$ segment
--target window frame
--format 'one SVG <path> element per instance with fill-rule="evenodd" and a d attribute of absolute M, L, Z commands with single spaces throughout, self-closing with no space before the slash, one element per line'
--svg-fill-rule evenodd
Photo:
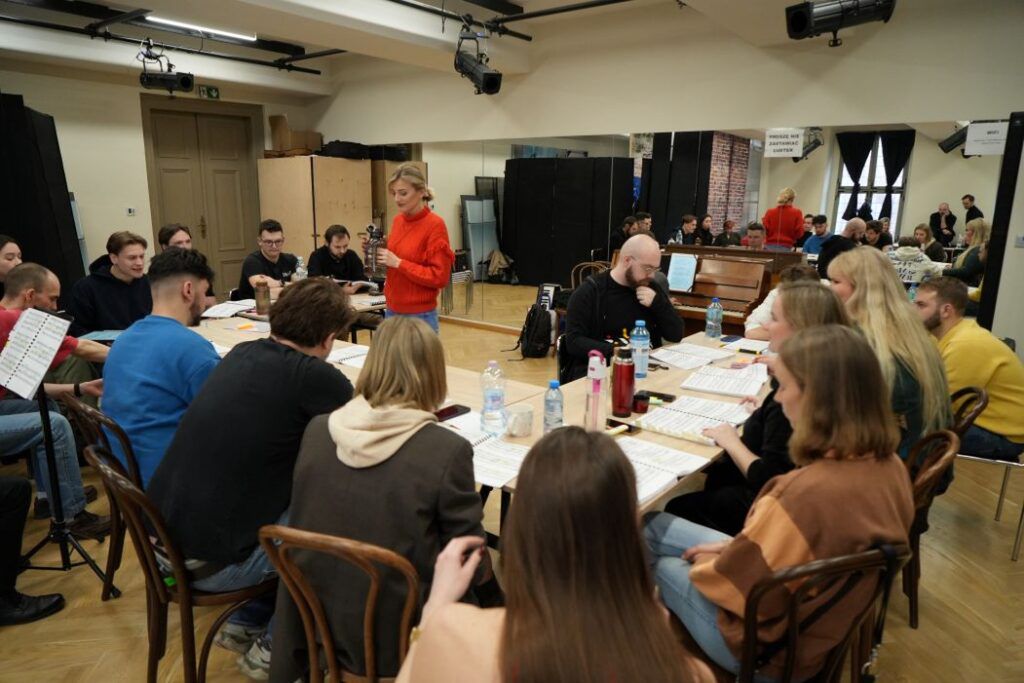
<path fill-rule="evenodd" d="M 879 169 L 878 160 L 881 150 L 881 139 L 880 135 L 875 138 L 871 152 L 866 163 L 867 177 L 866 182 L 861 185 L 859 192 L 859 205 L 866 201 L 870 204 L 876 194 L 884 195 L 886 191 L 884 167 Z M 839 234 L 846 221 L 841 216 L 847 202 L 841 202 L 842 195 L 852 193 L 854 185 L 843 185 L 843 177 L 847 172 L 840 152 L 838 160 L 839 167 L 833 201 L 831 225 L 834 233 Z M 895 242 L 899 235 L 903 217 L 903 206 L 907 188 L 910 163 L 910 159 L 900 174 L 902 182 L 893 185 L 892 195 L 899 196 L 896 220 L 890 220 L 890 231 Z M 881 178 L 876 177 L 877 170 L 881 170 Z"/>

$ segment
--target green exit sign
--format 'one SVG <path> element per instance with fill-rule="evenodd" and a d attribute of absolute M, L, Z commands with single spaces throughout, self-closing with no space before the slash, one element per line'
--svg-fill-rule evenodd
<path fill-rule="evenodd" d="M 198 85 L 198 91 L 199 97 L 208 99 L 219 100 L 220 96 L 219 87 L 210 85 Z"/>

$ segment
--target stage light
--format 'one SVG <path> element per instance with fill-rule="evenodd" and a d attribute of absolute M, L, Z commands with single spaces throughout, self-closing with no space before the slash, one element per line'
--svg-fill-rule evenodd
<path fill-rule="evenodd" d="M 455 55 L 454 66 L 457 73 L 467 78 L 474 84 L 476 94 L 485 94 L 492 95 L 499 92 L 502 80 L 502 73 L 488 66 L 488 57 L 480 48 L 480 41 L 486 39 L 486 34 L 472 32 L 467 24 L 460 33 Z M 463 51 L 462 46 L 465 41 L 473 42 L 475 46 L 474 52 Z"/>
<path fill-rule="evenodd" d="M 813 139 L 803 147 L 802 156 L 798 157 L 793 157 L 792 159 L 794 163 L 800 162 L 813 152 L 813 151 L 822 146 L 823 142 L 819 139 Z"/>
<path fill-rule="evenodd" d="M 170 92 L 180 91 L 181 92 L 191 92 L 194 87 L 194 77 L 191 73 L 159 72 L 144 72 L 139 75 L 140 84 L 143 88 L 150 89 L 166 90 Z"/>
<path fill-rule="evenodd" d="M 967 135 L 967 126 L 963 126 L 946 138 L 938 143 L 938 145 L 943 152 L 948 154 L 965 143 Z"/>
<path fill-rule="evenodd" d="M 833 37 L 829 42 L 829 47 L 837 47 L 843 43 L 836 34 L 840 29 L 875 21 L 889 22 L 897 0 L 817 0 L 812 2 L 803 2 L 786 8 L 786 21 L 788 34 L 791 39 L 797 40 L 817 36 L 823 33 L 832 33 Z"/>

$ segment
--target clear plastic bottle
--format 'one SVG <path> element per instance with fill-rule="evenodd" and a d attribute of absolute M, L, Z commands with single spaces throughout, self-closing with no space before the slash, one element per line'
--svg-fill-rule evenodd
<path fill-rule="evenodd" d="M 633 358 L 635 369 L 635 376 L 638 380 L 647 377 L 648 364 L 651 341 L 650 334 L 646 327 L 646 322 L 643 320 L 635 320 L 635 326 L 630 335 L 630 345 L 633 351 Z"/>
<path fill-rule="evenodd" d="M 558 380 L 554 379 L 549 381 L 549 388 L 545 395 L 544 402 L 544 415 L 543 430 L 545 434 L 553 430 L 563 426 L 563 397 Z"/>
<path fill-rule="evenodd" d="M 297 257 L 297 264 L 294 273 L 292 274 L 291 281 L 296 282 L 306 279 L 308 276 L 308 271 L 304 263 L 304 259 L 301 257 Z"/>
<path fill-rule="evenodd" d="M 481 385 L 483 396 L 483 408 L 481 412 L 481 430 L 488 434 L 499 436 L 503 435 L 507 428 L 507 415 L 505 407 L 505 386 L 506 382 L 503 373 L 495 360 L 491 360 L 481 376 Z"/>
<path fill-rule="evenodd" d="M 706 315 L 706 322 L 705 335 L 710 338 L 720 338 L 722 335 L 722 330 L 723 308 L 720 302 L 719 298 L 715 297 L 707 308 Z"/>
<path fill-rule="evenodd" d="M 910 286 L 908 292 L 908 296 L 911 303 L 915 301 L 918 289 L 918 285 L 915 283 Z"/>

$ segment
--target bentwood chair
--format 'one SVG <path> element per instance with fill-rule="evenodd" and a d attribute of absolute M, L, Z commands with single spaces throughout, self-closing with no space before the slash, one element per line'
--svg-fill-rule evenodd
<path fill-rule="evenodd" d="M 146 581 L 147 627 L 149 644 L 147 678 L 148 683 L 156 683 L 160 661 L 166 653 L 168 604 L 177 603 L 179 607 L 184 675 L 185 683 L 205 683 L 209 653 L 215 636 L 229 616 L 255 598 L 270 594 L 277 587 L 276 577 L 249 588 L 219 593 L 202 591 L 192 587 L 192 582 L 198 578 L 186 567 L 184 556 L 169 533 L 159 510 L 143 491 L 116 469 L 116 458 L 103 446 L 90 446 L 85 449 L 85 458 L 100 474 L 108 491 L 112 491 L 125 520 Z M 193 607 L 227 605 L 227 609 L 218 616 L 204 639 L 197 669 Z"/>
<path fill-rule="evenodd" d="M 573 290 L 581 285 L 583 281 L 592 275 L 599 274 L 610 269 L 609 263 L 602 261 L 586 261 L 577 264 L 572 268 L 570 280 Z"/>
<path fill-rule="evenodd" d="M 143 487 L 140 471 L 130 440 L 122 428 L 112 419 L 97 409 L 69 394 L 65 394 L 62 401 L 68 409 L 69 416 L 85 440 L 85 446 L 100 446 L 108 451 L 112 450 L 108 434 L 113 434 L 125 458 L 124 464 L 115 457 L 109 464 L 116 472 L 130 481 L 142 491 Z M 119 597 L 120 593 L 114 587 L 114 576 L 121 563 L 126 529 L 123 517 L 113 493 L 103 480 L 110 508 L 111 526 L 110 542 L 105 573 L 106 577 L 101 592 L 101 600 L 105 601 L 112 597 Z"/>
<path fill-rule="evenodd" d="M 913 555 L 903 570 L 903 591 L 909 599 L 909 625 L 916 630 L 919 622 L 919 587 L 921 571 L 920 546 L 920 537 L 928 528 L 928 514 L 938 486 L 952 465 L 959 447 L 959 438 L 953 431 L 941 430 L 927 435 L 913 445 L 906 463 L 912 478 L 915 514 L 910 533 L 910 545 Z M 915 469 L 914 463 L 920 463 Z"/>
<path fill-rule="evenodd" d="M 388 549 L 335 536 L 305 531 L 281 525 L 267 525 L 260 529 L 259 536 L 261 545 L 275 567 L 299 613 L 305 633 L 309 668 L 308 674 L 310 683 L 322 683 L 325 665 L 329 683 L 340 683 L 352 674 L 369 683 L 377 683 L 376 630 L 377 603 L 381 585 L 380 566 L 395 570 L 404 576 L 407 590 L 397 637 L 400 664 L 408 652 L 412 618 L 419 598 L 419 579 L 415 569 L 408 560 Z M 296 563 L 294 556 L 295 551 L 321 553 L 335 557 L 362 570 L 370 580 L 364 611 L 362 640 L 364 649 L 365 675 L 344 671 L 339 663 L 326 611 L 308 577 Z"/>

